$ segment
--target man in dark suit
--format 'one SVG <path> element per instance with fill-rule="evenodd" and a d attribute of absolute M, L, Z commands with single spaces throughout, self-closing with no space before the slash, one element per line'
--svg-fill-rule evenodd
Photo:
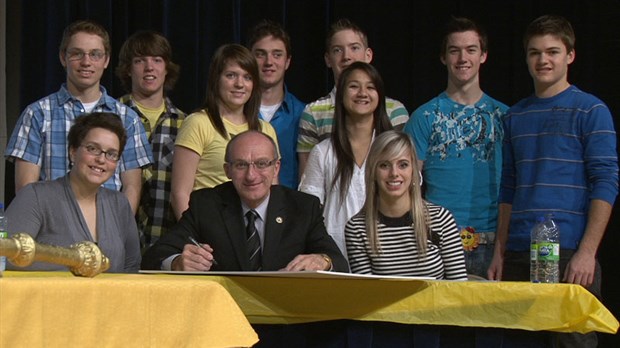
<path fill-rule="evenodd" d="M 144 254 L 142 261 L 142 269 L 160 269 L 194 271 L 278 271 L 330 270 L 348 272 L 348 264 L 333 240 L 326 232 L 319 202 L 316 197 L 281 186 L 271 184 L 278 174 L 280 166 L 275 144 L 271 138 L 257 131 L 248 131 L 235 136 L 227 145 L 224 169 L 231 181 L 209 189 L 202 189 L 191 193 L 189 207 L 175 227 Z M 258 264 L 252 252 L 252 232 L 256 232 L 259 241 Z M 192 243 L 191 238 L 198 240 L 199 246 Z M 248 211 L 256 216 L 250 220 Z"/>

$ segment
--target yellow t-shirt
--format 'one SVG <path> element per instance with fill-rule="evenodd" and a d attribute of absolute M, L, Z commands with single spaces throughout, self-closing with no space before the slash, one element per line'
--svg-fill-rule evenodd
<path fill-rule="evenodd" d="M 223 167 L 226 147 L 231 137 L 247 130 L 248 126 L 247 123 L 240 125 L 234 124 L 224 118 L 222 119 L 227 132 L 229 135 L 229 139 L 223 138 L 216 130 L 213 126 L 208 116 L 203 110 L 189 115 L 184 121 L 176 138 L 175 145 L 185 147 L 199 154 L 200 158 L 194 181 L 193 190 L 204 188 L 210 188 L 225 182 L 229 181 L 224 171 Z M 278 144 L 275 130 L 270 124 L 260 119 L 262 132 L 268 135 Z"/>
<path fill-rule="evenodd" d="M 131 97 L 130 97 L 134 102 L 137 107 L 141 113 L 145 116 L 149 123 L 149 127 L 145 126 L 145 130 L 147 134 L 147 138 L 150 138 L 152 130 L 156 127 L 159 117 L 164 113 L 165 109 L 165 101 L 159 107 L 155 108 L 149 108 L 141 104 Z"/>

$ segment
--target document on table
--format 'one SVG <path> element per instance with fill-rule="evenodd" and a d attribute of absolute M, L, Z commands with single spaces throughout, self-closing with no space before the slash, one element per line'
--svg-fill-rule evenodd
<path fill-rule="evenodd" d="M 280 271 L 265 271 L 257 272 L 235 271 L 209 271 L 205 272 L 191 271 L 163 271 L 140 270 L 140 273 L 145 274 L 169 274 L 190 275 L 237 276 L 260 277 L 300 278 L 346 279 L 373 279 L 396 280 L 408 281 L 409 280 L 435 280 L 431 277 L 415 277 L 393 276 L 386 276 L 359 274 L 347 273 L 328 271 L 300 271 L 296 272 Z"/>

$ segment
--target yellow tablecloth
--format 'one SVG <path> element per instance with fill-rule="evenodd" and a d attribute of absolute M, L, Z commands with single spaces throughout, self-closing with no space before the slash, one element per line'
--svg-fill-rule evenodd
<path fill-rule="evenodd" d="M 579 285 L 567 284 L 532 284 L 528 282 L 468 282 L 405 280 L 349 279 L 305 279 L 228 276 L 187 276 L 193 278 L 216 281 L 225 287 L 239 305 L 251 323 L 267 323 L 284 324 L 339 319 L 371 320 L 413 324 L 429 324 L 480 327 L 494 327 L 538 331 L 542 330 L 584 333 L 594 331 L 609 333 L 617 332 L 619 324 L 611 312 L 590 293 Z M 173 275 L 161 275 L 169 278 Z"/>
<path fill-rule="evenodd" d="M 231 296 L 221 285 L 206 278 L 196 279 L 185 277 L 166 278 L 153 275 L 139 275 L 101 274 L 94 278 L 79 278 L 63 272 L 5 272 L 0 280 L 0 347 L 98 347 L 103 346 L 126 347 L 177 347 L 181 346 L 210 347 L 252 346 L 258 341 L 258 337 Z"/>
<path fill-rule="evenodd" d="M 257 342 L 257 336 L 247 322 L 259 324 L 285 324 L 340 319 L 384 321 L 401 323 L 447 325 L 569 332 L 617 332 L 619 324 L 615 317 L 592 295 L 580 286 L 569 284 L 532 284 L 525 282 L 466 282 L 370 279 L 290 278 L 238 276 L 146 274 L 128 275 L 102 274 L 94 278 L 79 278 L 63 272 L 5 272 L 0 281 L 0 347 L 11 347 L 17 342 L 22 346 L 139 346 L 162 347 L 183 345 L 218 346 L 249 346 Z"/>

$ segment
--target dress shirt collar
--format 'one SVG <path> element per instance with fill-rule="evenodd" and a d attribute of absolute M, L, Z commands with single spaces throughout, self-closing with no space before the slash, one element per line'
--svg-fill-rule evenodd
<path fill-rule="evenodd" d="M 258 207 L 254 208 L 254 210 L 258 213 L 259 217 L 262 221 L 266 221 L 267 208 L 269 203 L 270 195 L 271 194 L 269 194 Z M 242 209 L 243 217 L 250 210 L 252 210 L 246 204 L 242 202 Z"/>

